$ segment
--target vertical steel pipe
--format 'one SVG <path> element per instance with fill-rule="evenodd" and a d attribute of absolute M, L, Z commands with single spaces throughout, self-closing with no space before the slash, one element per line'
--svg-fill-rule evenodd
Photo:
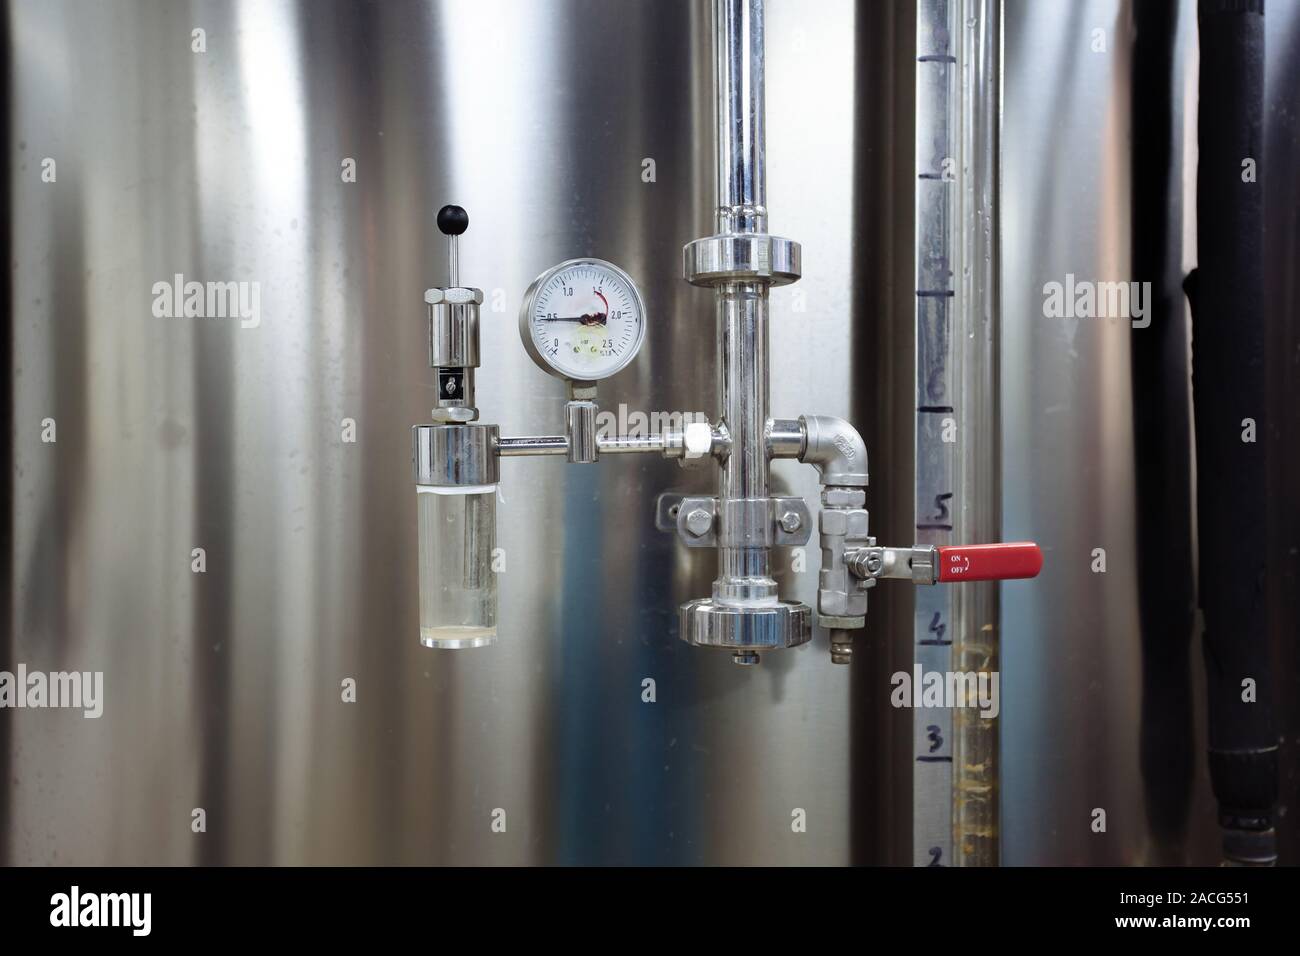
<path fill-rule="evenodd" d="M 720 234 L 736 232 L 763 233 L 767 230 L 765 199 L 764 0 L 714 0 L 717 146 L 717 227 Z"/>
<path fill-rule="evenodd" d="M 798 602 L 781 602 L 771 571 L 770 553 L 775 540 L 769 492 L 769 348 L 768 325 L 770 287 L 799 278 L 799 244 L 767 234 L 764 161 L 764 6 L 762 0 L 714 0 L 715 118 L 717 137 L 717 234 L 688 243 L 684 249 L 684 275 L 688 282 L 714 288 L 716 297 L 719 425 L 726 431 L 725 454 L 718 481 L 717 534 L 719 572 L 710 598 L 688 602 L 680 608 L 681 636 L 691 644 L 731 648 L 738 664 L 758 663 L 758 649 L 794 646 L 811 639 L 810 609 Z"/>
<path fill-rule="evenodd" d="M 768 508 L 769 470 L 765 436 L 769 397 L 768 366 L 768 286 L 762 282 L 735 282 L 719 286 L 716 293 L 720 359 L 719 402 L 725 424 L 732 436 L 732 447 L 719 476 L 719 507 L 723 518 L 724 544 L 719 551 L 720 578 L 715 586 L 715 597 L 724 601 L 776 600 L 776 585 L 770 574 L 771 525 Z"/>
<path fill-rule="evenodd" d="M 724 602 L 776 602 L 777 588 L 770 572 L 769 468 L 765 437 L 769 400 L 768 281 L 759 280 L 720 283 L 716 288 L 719 362 L 719 408 L 732 439 L 732 449 L 722 468 L 719 483 L 719 503 L 723 532 L 714 597 Z M 759 233 L 766 232 L 764 107 L 764 0 L 714 0 L 715 36 L 718 233 Z"/>

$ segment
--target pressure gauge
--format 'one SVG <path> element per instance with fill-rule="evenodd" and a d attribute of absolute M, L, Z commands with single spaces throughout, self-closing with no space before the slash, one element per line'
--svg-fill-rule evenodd
<path fill-rule="evenodd" d="M 593 382 L 617 373 L 633 359 L 645 338 L 645 311 L 642 296 L 630 276 L 612 263 L 598 259 L 583 258 L 564 261 L 538 276 L 526 291 L 518 323 L 525 349 L 543 370 L 558 377 L 577 382 Z"/>

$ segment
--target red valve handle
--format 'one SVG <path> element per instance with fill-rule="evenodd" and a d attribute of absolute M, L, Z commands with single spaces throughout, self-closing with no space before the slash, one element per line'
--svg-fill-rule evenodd
<path fill-rule="evenodd" d="M 1032 578 L 1037 576 L 1042 567 L 1043 557 L 1039 546 L 1032 542 L 1016 542 L 975 545 L 945 546 L 938 547 L 939 581 L 944 582 Z"/>

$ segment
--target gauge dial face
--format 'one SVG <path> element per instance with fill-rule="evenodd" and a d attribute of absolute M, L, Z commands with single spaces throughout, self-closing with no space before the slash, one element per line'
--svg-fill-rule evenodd
<path fill-rule="evenodd" d="M 596 381 L 616 373 L 632 360 L 642 343 L 645 331 L 644 304 L 635 283 L 621 268 L 599 259 L 577 259 L 558 264 L 537 278 L 526 293 L 520 317 L 520 332 L 529 355 L 548 373 L 573 381 Z"/>

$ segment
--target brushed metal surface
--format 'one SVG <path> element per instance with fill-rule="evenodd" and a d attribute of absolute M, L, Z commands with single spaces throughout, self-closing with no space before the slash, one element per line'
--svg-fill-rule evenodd
<path fill-rule="evenodd" d="M 1002 480 L 1003 540 L 1031 537 L 1044 548 L 1044 570 L 1032 584 L 1016 581 L 1002 584 L 1002 851 L 1005 864 L 1134 864 L 1160 861 L 1146 807 L 1141 759 L 1141 646 L 1137 603 L 1132 388 L 1130 380 L 1130 337 L 1145 334 L 1122 319 L 1051 319 L 1044 314 L 1044 284 L 1072 275 L 1087 281 L 1159 279 L 1132 274 L 1131 254 L 1130 112 L 1132 52 L 1130 5 L 1112 0 L 1078 0 L 1062 6 L 1010 0 L 1005 7 L 1004 93 L 1002 137 Z M 1191 683 L 1196 701 L 1196 759 L 1188 835 L 1179 852 L 1185 862 L 1215 863 L 1215 817 L 1204 766 L 1203 679 L 1196 650 Z M 1184 123 L 1195 114 L 1195 4 L 1182 4 L 1175 47 L 1173 167 L 1186 162 Z M 1170 210 L 1173 236 L 1194 229 L 1194 204 L 1175 195 Z M 1094 573 L 1095 549 L 1105 549 L 1105 573 Z M 1106 812 L 1105 833 L 1092 829 L 1098 808 Z"/>
<path fill-rule="evenodd" d="M 483 418 L 509 434 L 555 434 L 566 395 L 523 354 L 511 319 L 529 279 L 558 260 L 594 254 L 618 262 L 640 282 L 651 318 L 641 357 L 600 389 L 606 410 L 715 412 L 712 296 L 681 281 L 681 245 L 711 227 L 713 182 L 707 6 L 684 2 L 199 2 L 19 0 L 6 9 L 10 89 L 12 544 L 3 569 L 9 613 L 5 659 L 45 670 L 103 670 L 107 700 L 100 720 L 54 710 L 4 714 L 4 861 L 16 863 L 841 863 L 850 861 L 849 671 L 829 664 L 825 635 L 749 670 L 675 639 L 676 606 L 708 590 L 715 562 L 654 529 L 654 498 L 668 488 L 705 493 L 714 477 L 642 454 L 576 467 L 551 458 L 503 461 L 498 544 L 505 549 L 497 645 L 482 651 L 435 653 L 417 646 L 416 525 L 408 430 L 428 420 L 436 389 L 425 355 L 424 289 L 447 281 L 434 212 L 447 201 L 466 206 L 472 223 L 460 243 L 460 281 L 485 289 L 477 396 Z M 768 195 L 773 228 L 803 242 L 803 281 L 772 294 L 772 413 L 850 415 L 851 282 L 879 282 L 877 264 L 852 258 L 855 98 L 875 93 L 855 80 L 854 5 L 773 0 L 768 15 Z M 260 283 L 260 322 L 154 316 L 152 285 L 184 279 Z M 775 566 L 785 596 L 812 603 L 817 555 L 800 574 L 781 551 Z M 782 460 L 772 468 L 775 493 L 816 495 L 813 470 Z M 895 227 L 879 219 L 857 229 L 868 239 Z M 41 442 L 42 419 L 57 420 L 57 443 Z M 41 182 L 43 158 L 56 159 L 57 182 Z M 206 549 L 206 572 L 191 571 L 192 548 Z M 206 810 L 206 833 L 191 832 L 193 809 Z M 807 833 L 792 832 L 794 809 L 807 811 Z M 206 52 L 191 51 L 193 29 L 206 30 Z M 867 814 L 881 814 L 870 794 L 854 789 Z M 656 703 L 642 702 L 644 678 L 656 680 Z M 356 703 L 341 701 L 344 679 L 356 680 Z"/>
<path fill-rule="evenodd" d="M 447 278 L 433 213 L 446 201 L 465 205 L 473 222 L 461 245 L 461 281 L 484 287 L 481 419 L 513 434 L 557 434 L 566 394 L 524 355 L 511 321 L 529 279 L 561 259 L 596 254 L 624 266 L 644 289 L 650 320 L 642 355 L 600 390 L 606 410 L 715 412 L 712 296 L 681 281 L 681 245 L 711 227 L 713 177 L 707 4 L 692 2 L 196 2 L 17 0 L 6 7 L 9 245 L 7 525 L 0 666 L 104 671 L 104 717 L 48 709 L 0 715 L 0 860 L 11 863 L 821 863 L 910 861 L 911 714 L 888 706 L 889 674 L 911 666 L 912 593 L 901 585 L 877 593 L 850 670 L 829 664 L 825 633 L 750 670 L 676 640 L 675 609 L 714 579 L 713 553 L 687 550 L 654 528 L 654 499 L 666 489 L 708 495 L 714 477 L 645 455 L 618 455 L 581 468 L 547 457 L 502 461 L 500 640 L 490 651 L 439 654 L 417 647 L 415 508 L 408 435 L 434 402 L 421 293 Z M 1057 5 L 1008 0 L 1004 14 L 1002 459 L 1003 538 L 1036 537 L 1047 554 L 1043 577 L 1002 587 L 1003 862 L 1128 863 L 1152 860 L 1140 770 L 1128 328 L 1042 318 L 1042 283 L 1066 275 L 1128 279 L 1127 44 L 1090 52 L 1092 29 L 1123 37 L 1130 7 L 1114 0 Z M 802 243 L 803 279 L 772 294 L 773 415 L 839 414 L 860 426 L 872 455 L 871 520 L 882 540 L 905 544 L 913 518 L 912 244 L 914 6 L 770 0 L 767 31 L 768 197 L 773 229 Z M 186 280 L 260 282 L 260 322 L 153 316 L 153 283 Z M 1269 98 L 1292 103 L 1300 14 L 1279 4 L 1269 9 Z M 1217 845 L 1199 728 L 1187 860 L 1212 863 Z M 1295 153 L 1294 108 L 1268 114 L 1273 169 Z M 812 602 L 817 555 L 800 574 L 777 552 L 783 597 Z M 813 470 L 778 460 L 773 493 L 816 497 Z M 1184 12 L 1177 41 L 1181 88 L 1194 97 L 1194 21 Z M 1293 299 L 1289 260 L 1277 245 L 1269 280 Z M 1295 238 L 1294 203 L 1269 206 L 1280 234 Z M 1092 548 L 1107 547 L 1107 574 L 1090 573 Z M 1087 826 L 1096 806 L 1110 810 L 1106 835 Z M 340 681 L 357 680 L 357 703 L 341 701 Z M 791 832 L 793 809 L 808 811 L 807 833 Z M 191 52 L 193 29 L 206 30 L 207 53 Z M 357 182 L 341 182 L 343 159 L 356 159 Z M 206 573 L 190 570 L 195 547 L 206 549 Z M 207 811 L 207 833 L 190 830 L 197 807 Z M 506 810 L 507 832 L 491 832 L 494 809 Z M 41 181 L 45 158 L 57 161 L 57 182 Z M 40 440 L 45 418 L 57 422 L 57 442 Z M 642 702 L 644 678 L 656 680 L 656 703 Z"/>

